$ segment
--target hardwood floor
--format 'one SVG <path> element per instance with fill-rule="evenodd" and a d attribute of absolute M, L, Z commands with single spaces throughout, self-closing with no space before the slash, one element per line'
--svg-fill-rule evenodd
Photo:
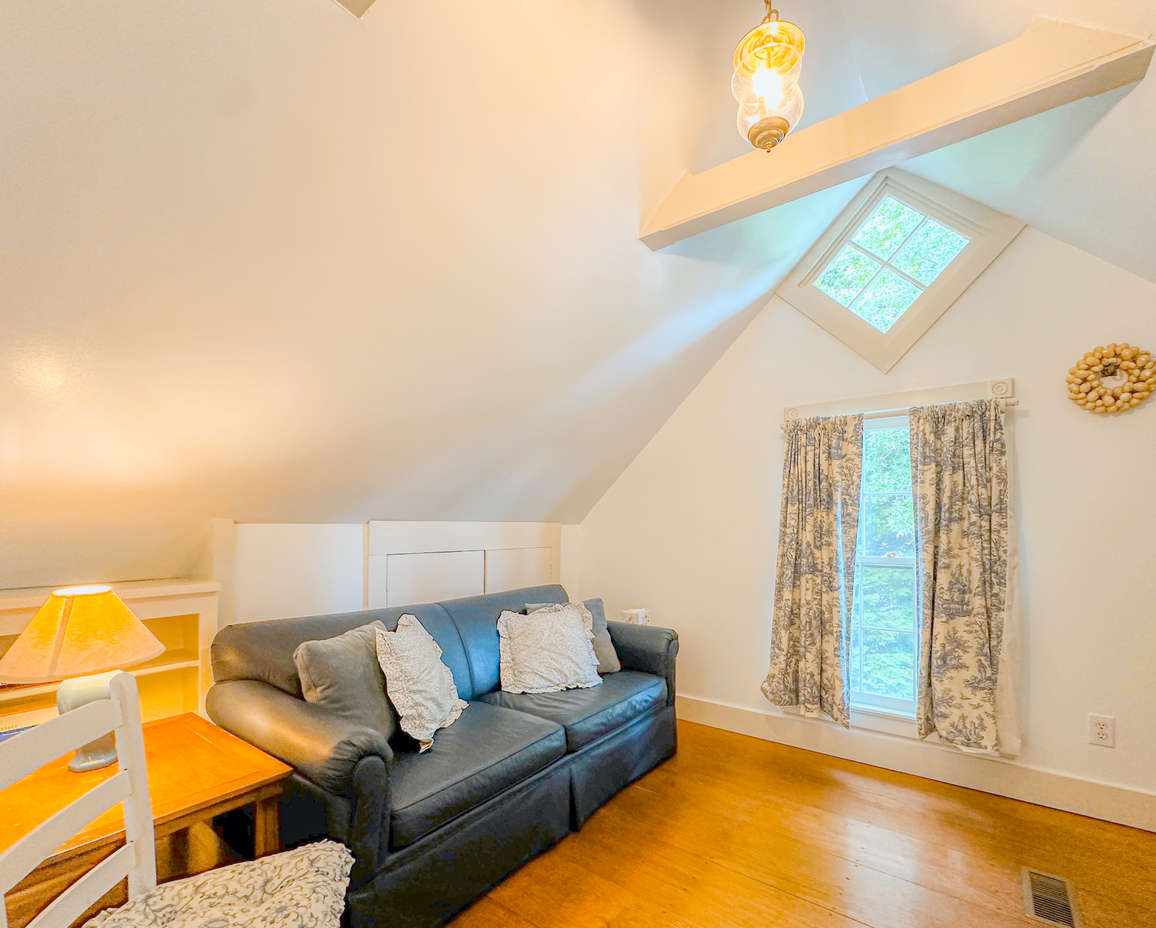
<path fill-rule="evenodd" d="M 647 928 L 651 926 L 765 928 L 1008 928 L 1042 924 L 1023 916 L 1021 868 L 1025 866 L 1066 877 L 1074 887 L 1086 928 L 1156 928 L 1156 834 L 820 755 L 687 722 L 679 722 L 680 754 L 611 800 L 582 829 L 508 878 L 455 920 L 453 928 Z"/>

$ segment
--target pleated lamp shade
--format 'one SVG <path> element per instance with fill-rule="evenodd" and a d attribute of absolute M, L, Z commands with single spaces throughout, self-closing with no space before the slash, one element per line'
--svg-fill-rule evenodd
<path fill-rule="evenodd" d="M 165 651 L 164 646 L 108 586 L 83 586 L 55 590 L 44 603 L 24 630 L 0 660 L 0 683 L 45 683 L 132 666 L 159 656 Z"/>

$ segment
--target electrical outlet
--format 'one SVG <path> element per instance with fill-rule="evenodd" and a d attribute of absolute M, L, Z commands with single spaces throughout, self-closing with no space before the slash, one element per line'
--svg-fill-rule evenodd
<path fill-rule="evenodd" d="M 1088 718 L 1089 730 L 1089 744 L 1115 748 L 1115 717 L 1110 716 L 1089 714 Z"/>

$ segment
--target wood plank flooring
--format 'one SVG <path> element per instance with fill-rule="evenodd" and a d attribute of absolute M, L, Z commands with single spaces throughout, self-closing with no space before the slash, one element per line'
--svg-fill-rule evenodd
<path fill-rule="evenodd" d="M 453 928 L 718 928 L 1022 928 L 1041 925 L 1022 914 L 1021 867 L 1065 876 L 1075 888 L 1086 928 L 1156 928 L 1156 834 L 820 755 L 687 722 L 679 722 L 680 754 L 610 800 L 582 829 L 508 878 L 455 920 Z"/>

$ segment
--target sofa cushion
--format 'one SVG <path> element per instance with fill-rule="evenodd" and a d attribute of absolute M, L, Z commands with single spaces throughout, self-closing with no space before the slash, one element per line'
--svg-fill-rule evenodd
<path fill-rule="evenodd" d="M 472 687 L 468 695 L 465 691 L 456 666 L 451 665 L 461 695 L 466 699 L 474 699 L 499 688 L 500 673 L 499 642 L 496 628 L 498 619 L 503 611 L 522 612 L 526 601 L 549 603 L 565 603 L 568 597 L 561 585 L 549 585 L 442 602 L 438 604 L 453 621 L 470 671 L 468 682 Z M 438 635 L 430 629 L 434 636 L 445 647 Z M 417 615 L 424 622 L 425 617 Z"/>
<path fill-rule="evenodd" d="M 636 671 L 622 671 L 604 677 L 602 685 L 592 689 L 577 689 L 545 694 L 514 694 L 498 691 L 481 698 L 486 703 L 511 709 L 557 723 L 565 728 L 567 752 L 572 753 L 643 714 L 666 703 L 666 682 L 660 677 Z"/>
<path fill-rule="evenodd" d="M 471 675 L 466 653 L 454 621 L 438 604 L 424 604 L 414 606 L 394 607 L 344 614 L 281 619 L 232 625 L 218 631 L 210 648 L 214 682 L 238 680 L 261 680 L 295 696 L 301 696 L 303 691 L 294 657 L 295 649 L 304 641 L 332 638 L 375 621 L 381 622 L 388 630 L 395 630 L 400 616 L 413 614 L 443 649 L 442 660 L 453 672 L 459 692 L 463 699 L 471 698 Z M 494 650 L 496 663 L 497 644 L 495 632 Z"/>
<path fill-rule="evenodd" d="M 566 753 L 566 735 L 558 723 L 482 702 L 474 702 L 464 711 L 458 721 L 439 732 L 431 750 L 425 753 L 398 752 L 388 774 L 392 796 L 391 843 L 395 849 L 408 846 L 444 823 L 518 783 Z"/>

